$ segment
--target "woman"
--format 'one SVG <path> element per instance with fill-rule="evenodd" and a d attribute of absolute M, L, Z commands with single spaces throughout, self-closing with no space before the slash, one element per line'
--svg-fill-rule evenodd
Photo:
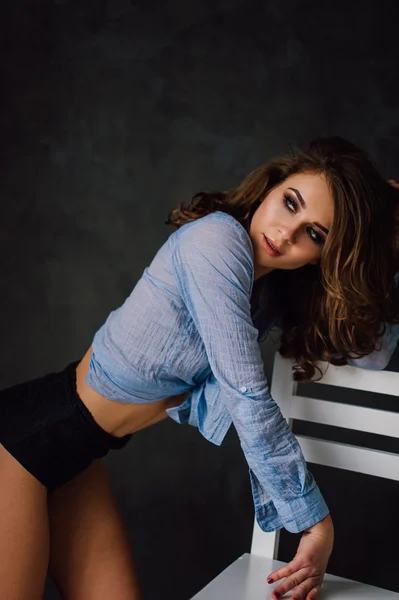
<path fill-rule="evenodd" d="M 131 434 L 168 416 L 197 426 L 207 439 L 219 445 L 233 421 L 249 466 L 257 519 L 266 532 L 284 527 L 293 532 L 304 532 L 294 561 L 267 578 L 271 582 L 286 577 L 272 595 L 276 599 L 295 586 L 294 600 L 316 599 L 333 545 L 333 527 L 327 506 L 303 459 L 299 446 L 270 395 L 257 342 L 276 322 L 282 327 L 282 353 L 296 359 L 295 379 L 308 379 L 315 374 L 315 361 L 322 359 L 338 364 L 378 352 L 383 323 L 399 321 L 394 276 L 397 269 L 396 212 L 399 194 L 381 178 L 364 152 L 339 137 L 314 141 L 305 152 L 299 151 L 258 168 L 232 191 L 196 195 L 188 207 L 175 209 L 168 221 L 179 228 L 161 248 L 125 303 L 110 315 L 82 360 L 59 373 L 4 390 L 0 395 L 0 598 L 41 598 L 48 563 L 65 599 L 103 599 L 137 600 L 140 595 L 126 538 L 99 459 L 111 448 L 123 447 Z"/>

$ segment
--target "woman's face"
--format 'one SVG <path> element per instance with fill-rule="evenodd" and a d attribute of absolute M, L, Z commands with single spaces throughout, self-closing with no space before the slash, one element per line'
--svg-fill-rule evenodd
<path fill-rule="evenodd" d="M 333 221 L 334 211 L 334 204 L 332 195 L 324 175 L 311 173 L 301 173 L 289 177 L 282 183 L 269 192 L 253 215 L 250 228 L 250 235 L 254 250 L 255 279 L 275 269 L 295 269 L 310 263 L 314 264 L 319 262 L 325 241 Z"/>

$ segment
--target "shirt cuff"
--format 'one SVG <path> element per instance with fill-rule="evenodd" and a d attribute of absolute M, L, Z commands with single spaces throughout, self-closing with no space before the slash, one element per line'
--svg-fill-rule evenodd
<path fill-rule="evenodd" d="M 304 495 L 289 501 L 281 501 L 277 498 L 274 498 L 274 505 L 281 519 L 282 526 L 290 532 L 295 533 L 301 532 L 317 523 L 323 519 L 329 514 L 329 510 L 317 485 L 315 483 L 311 490 Z"/>

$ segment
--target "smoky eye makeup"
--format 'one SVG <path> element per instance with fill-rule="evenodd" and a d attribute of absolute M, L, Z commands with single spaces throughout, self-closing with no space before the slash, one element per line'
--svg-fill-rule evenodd
<path fill-rule="evenodd" d="M 299 204 L 298 200 L 295 196 L 285 192 L 283 196 L 283 203 L 286 208 L 290 213 L 295 214 L 298 212 Z M 315 227 L 309 225 L 306 229 L 307 234 L 313 243 L 320 246 L 325 243 L 325 236 L 320 233 Z M 317 223 L 314 224 L 318 227 L 326 234 L 329 233 L 327 229 Z"/>
<path fill-rule="evenodd" d="M 286 208 L 291 212 L 295 214 L 297 214 L 296 213 L 298 209 L 298 201 L 291 195 L 287 193 L 285 193 L 283 197 L 283 201 Z"/>
<path fill-rule="evenodd" d="M 308 235 L 312 241 L 313 242 L 317 245 L 323 245 L 325 242 L 325 236 L 324 236 L 317 231 L 314 227 L 310 226 L 309 225 L 306 229 Z"/>

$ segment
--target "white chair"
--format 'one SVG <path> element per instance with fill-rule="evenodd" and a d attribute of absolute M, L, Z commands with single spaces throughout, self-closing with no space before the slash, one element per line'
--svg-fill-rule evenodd
<path fill-rule="evenodd" d="M 296 395 L 297 385 L 292 379 L 292 363 L 276 354 L 274 364 L 271 393 L 289 424 L 296 419 L 388 436 L 397 437 L 399 432 L 399 413 L 304 397 Z M 276 560 L 279 540 L 279 533 L 264 533 L 255 522 L 250 554 L 244 554 L 194 597 L 192 600 L 268 600 L 275 585 L 268 585 L 265 580 L 266 575 L 285 564 Z M 399 481 L 399 455 L 355 446 L 296 435 L 306 459 L 310 462 Z M 346 388 L 399 396 L 399 373 L 384 371 L 369 371 L 349 366 L 337 367 L 321 363 L 324 374 L 321 383 Z M 399 594 L 327 574 L 324 581 L 321 600 L 360 600 L 369 599 L 378 600 L 399 599 Z"/>

